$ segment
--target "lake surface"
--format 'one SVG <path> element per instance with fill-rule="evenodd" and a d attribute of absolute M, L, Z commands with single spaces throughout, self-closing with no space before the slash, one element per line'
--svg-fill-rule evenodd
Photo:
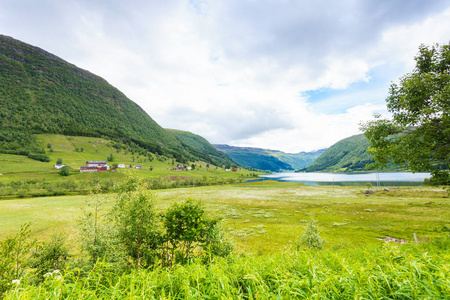
<path fill-rule="evenodd" d="M 421 185 L 425 179 L 431 177 L 430 173 L 415 173 L 407 172 L 381 173 L 351 174 L 329 173 L 276 173 L 268 175 L 261 175 L 261 180 L 272 180 L 288 182 L 297 182 L 309 185 L 343 185 L 354 186 L 365 185 L 368 181 L 374 186 L 414 186 Z"/>

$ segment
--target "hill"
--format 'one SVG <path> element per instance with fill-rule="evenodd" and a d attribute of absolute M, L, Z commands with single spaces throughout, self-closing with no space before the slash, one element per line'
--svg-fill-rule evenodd
<path fill-rule="evenodd" d="M 303 152 L 296 154 L 291 154 L 280 151 L 246 147 L 239 147 L 224 145 L 219 145 L 217 144 L 213 146 L 220 151 L 224 152 L 232 159 L 244 167 L 275 172 L 280 171 L 287 171 L 302 168 L 308 165 L 316 159 L 324 150 L 320 150 L 315 152 Z"/>
<path fill-rule="evenodd" d="M 106 137 L 129 144 L 136 145 L 153 153 L 175 158 L 179 161 L 198 160 L 213 162 L 209 157 L 184 144 L 172 133 L 162 128 L 139 106 L 102 78 L 65 61 L 58 57 L 41 49 L 6 36 L 0 35 L 0 147 L 3 153 L 43 155 L 31 133 L 54 133 L 77 136 Z"/>
<path fill-rule="evenodd" d="M 186 131 L 170 129 L 165 129 L 172 133 L 184 144 L 209 157 L 215 165 L 220 165 L 218 166 L 224 165 L 228 167 L 232 165 L 236 165 L 236 163 L 226 154 L 217 150 L 217 149 L 204 138 L 196 134 Z"/>
<path fill-rule="evenodd" d="M 302 152 L 294 154 L 289 153 L 285 153 L 281 151 L 267 150 L 271 155 L 277 158 L 283 162 L 290 164 L 292 168 L 296 170 L 301 169 L 306 167 L 315 161 L 326 149 L 320 149 L 320 150 L 309 152 Z"/>
<path fill-rule="evenodd" d="M 364 171 L 366 164 L 373 163 L 372 155 L 366 151 L 370 144 L 363 134 L 360 134 L 343 139 L 330 147 L 311 164 L 302 170 L 307 172 L 328 171 Z"/>

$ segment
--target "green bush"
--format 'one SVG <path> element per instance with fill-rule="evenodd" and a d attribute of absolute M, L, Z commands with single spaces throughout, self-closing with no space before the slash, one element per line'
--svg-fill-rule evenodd
<path fill-rule="evenodd" d="M 66 166 L 62 167 L 59 171 L 59 175 L 64 176 L 69 176 L 70 174 L 70 168 L 69 166 Z"/>
<path fill-rule="evenodd" d="M 302 245 L 306 245 L 308 248 L 321 249 L 324 242 L 324 241 L 319 235 L 319 230 L 317 226 L 314 224 L 316 223 L 312 218 L 306 227 L 305 231 L 300 240 L 300 244 Z"/>
<path fill-rule="evenodd" d="M 67 262 L 70 256 L 68 248 L 66 244 L 66 234 L 63 232 L 54 231 L 48 240 L 40 242 L 33 250 L 31 267 L 35 268 L 40 280 L 44 278 L 43 277 L 46 273 L 50 273 L 56 270 L 64 270 Z"/>

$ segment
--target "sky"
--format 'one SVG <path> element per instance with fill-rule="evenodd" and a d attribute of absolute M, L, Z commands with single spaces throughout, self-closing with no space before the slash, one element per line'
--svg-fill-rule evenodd
<path fill-rule="evenodd" d="M 450 39 L 450 1 L 430 0 L 259 0 L 60 0 L 0 0 L 0 33 L 39 47 L 65 60 L 102 77 L 139 105 L 162 127 L 189 131 L 204 136 L 210 143 L 263 148 L 295 153 L 326 148 L 344 138 L 360 133 L 358 124 L 372 119 L 374 113 L 387 114 L 385 102 L 391 82 L 395 82 L 414 69 L 414 58 L 421 44 L 449 43 Z"/>

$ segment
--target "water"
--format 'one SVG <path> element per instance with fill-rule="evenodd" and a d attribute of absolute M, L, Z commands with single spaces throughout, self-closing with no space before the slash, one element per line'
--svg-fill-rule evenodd
<path fill-rule="evenodd" d="M 414 186 L 421 185 L 425 179 L 431 177 L 430 173 L 395 172 L 397 173 L 376 173 L 354 174 L 326 173 L 276 173 L 268 175 L 261 175 L 261 180 L 272 180 L 288 182 L 297 182 L 309 185 L 334 185 L 363 186 L 369 181 L 374 187 L 379 185 L 382 186 Z"/>

